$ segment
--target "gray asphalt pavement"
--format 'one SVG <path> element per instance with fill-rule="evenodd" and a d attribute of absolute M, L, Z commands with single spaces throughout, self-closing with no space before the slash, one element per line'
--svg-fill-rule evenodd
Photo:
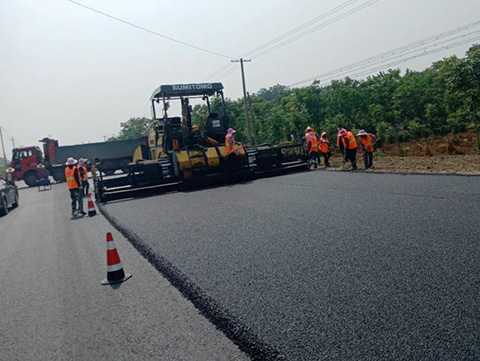
<path fill-rule="evenodd" d="M 228 186 L 109 203 L 103 209 L 130 233 L 134 242 L 158 269 L 174 268 L 185 280 L 177 285 L 180 289 L 191 281 L 203 292 L 204 298 L 194 300 L 202 310 L 202 303 L 212 302 L 242 325 L 253 335 L 290 360 L 480 360 L 480 236 L 480 177 L 418 176 L 317 171 L 290 175 Z M 210 316 L 215 319 L 215 308 Z"/>
<path fill-rule="evenodd" d="M 181 360 L 249 360 L 222 332 L 218 330 L 187 300 L 173 287 L 100 215 L 90 218 L 70 220 L 70 204 L 69 195 L 64 184 L 53 186 L 53 190 L 39 192 L 35 189 L 21 189 L 20 207 L 0 219 L 0 350 L 0 360 Z M 100 281 L 106 277 L 106 250 L 105 237 L 107 232 L 112 232 L 126 273 L 133 273 L 133 278 L 115 288 L 100 285 Z"/>

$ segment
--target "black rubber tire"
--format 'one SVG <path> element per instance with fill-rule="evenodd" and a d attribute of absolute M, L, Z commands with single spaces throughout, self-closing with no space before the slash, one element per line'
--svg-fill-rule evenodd
<path fill-rule="evenodd" d="M 6 199 L 2 197 L 2 199 L 0 203 L 0 217 L 4 216 L 8 214 L 8 208 Z"/>
<path fill-rule="evenodd" d="M 52 174 L 53 177 L 56 182 L 64 182 L 66 181 L 63 167 L 58 167 L 53 169 Z"/>
<path fill-rule="evenodd" d="M 24 175 L 24 180 L 26 184 L 30 187 L 35 187 L 36 185 L 37 179 L 36 172 L 30 171 Z"/>

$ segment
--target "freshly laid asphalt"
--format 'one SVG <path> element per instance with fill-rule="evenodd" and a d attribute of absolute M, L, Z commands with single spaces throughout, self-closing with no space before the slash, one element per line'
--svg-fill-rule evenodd
<path fill-rule="evenodd" d="M 211 323 L 140 255 L 101 215 L 70 220 L 70 198 L 65 184 L 58 184 L 51 190 L 39 192 L 36 188 L 20 190 L 20 206 L 0 219 L 0 360 L 10 361 L 19 360 L 138 360 L 192 361 L 207 360 L 249 360 L 248 356 Z M 126 273 L 134 274 L 127 282 L 113 287 L 99 284 L 106 276 L 106 232 L 112 232 Z"/>
<path fill-rule="evenodd" d="M 197 295 L 194 304 L 228 335 L 228 327 L 241 327 L 255 339 L 264 341 L 271 356 L 293 360 L 480 360 L 480 177 L 400 175 L 316 171 L 263 179 L 245 183 L 193 191 L 170 193 L 152 197 L 111 202 L 104 206 L 107 216 L 130 236 L 132 242 L 158 269 L 170 275 L 184 295 Z M 233 319 L 219 326 L 216 310 Z M 241 346 L 245 339 L 235 340 Z"/>

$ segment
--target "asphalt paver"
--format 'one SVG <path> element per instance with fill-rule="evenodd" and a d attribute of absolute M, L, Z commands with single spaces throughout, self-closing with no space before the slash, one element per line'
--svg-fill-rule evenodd
<path fill-rule="evenodd" d="M 263 341 L 284 358 L 292 360 L 398 360 L 480 359 L 480 235 L 480 181 L 478 177 L 403 175 L 313 171 L 231 185 L 192 191 L 176 192 L 148 198 L 122 200 L 106 204 L 103 208 L 110 218 L 128 232 L 138 249 L 148 249 L 152 262 L 167 263 L 203 292 L 207 303 L 212 301 L 243 325 L 258 339 Z"/>
<path fill-rule="evenodd" d="M 115 231 L 102 215 L 70 220 L 70 198 L 65 184 L 58 184 L 50 191 L 39 191 L 35 188 L 20 190 L 20 206 L 0 219 L 0 303 L 2 310 L 0 314 L 0 360 L 179 360 L 249 360 L 247 356 L 208 320 L 142 257 L 122 235 Z M 134 274 L 127 282 L 114 286 L 104 286 L 99 282 L 106 278 L 106 232 L 112 232 L 125 272 Z"/>

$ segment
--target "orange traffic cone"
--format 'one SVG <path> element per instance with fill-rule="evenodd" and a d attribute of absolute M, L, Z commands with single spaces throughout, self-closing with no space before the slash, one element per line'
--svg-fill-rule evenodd
<path fill-rule="evenodd" d="M 124 282 L 133 276 L 130 274 L 125 274 L 123 268 L 122 264 L 119 257 L 112 234 L 110 232 L 106 234 L 107 248 L 107 278 L 100 282 L 105 285 Z"/>
<path fill-rule="evenodd" d="M 91 196 L 90 192 L 88 195 L 88 216 L 91 217 L 95 216 L 96 214 L 96 210 L 93 202 Z"/>

